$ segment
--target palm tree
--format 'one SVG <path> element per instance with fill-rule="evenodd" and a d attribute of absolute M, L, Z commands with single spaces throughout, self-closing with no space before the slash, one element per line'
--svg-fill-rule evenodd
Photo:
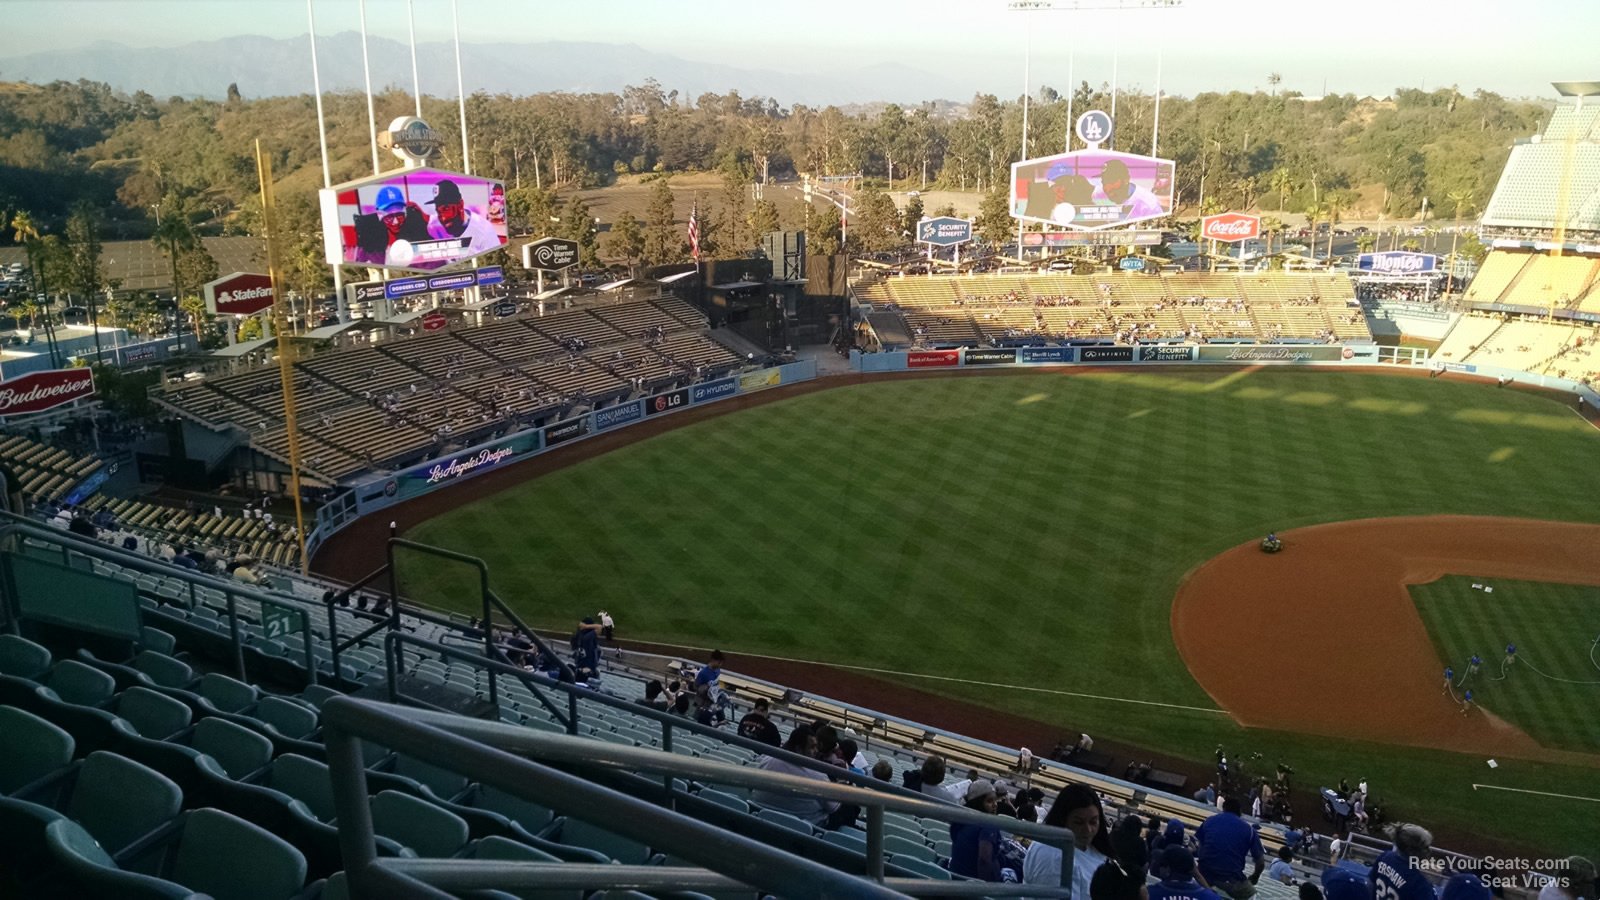
<path fill-rule="evenodd" d="M 178 203 L 172 202 L 168 204 L 174 209 L 165 218 L 161 217 L 159 206 L 157 208 L 157 226 L 150 240 L 168 254 L 171 269 L 173 296 L 175 300 L 182 297 L 177 262 L 180 251 L 191 249 L 197 244 L 197 239 L 185 215 L 177 209 Z"/>
<path fill-rule="evenodd" d="M 1372 251 L 1376 245 L 1377 241 L 1377 235 L 1370 233 L 1361 234 L 1356 237 L 1356 242 L 1358 250 L 1362 253 L 1368 253 Z"/>
<path fill-rule="evenodd" d="M 29 303 L 33 302 L 46 291 L 40 254 L 41 235 L 30 213 L 25 210 L 18 210 L 12 217 L 10 225 L 14 232 L 13 240 L 24 246 L 29 268 L 31 293 Z M 50 312 L 47 306 L 43 308 L 47 341 L 53 365 L 59 366 Z"/>
<path fill-rule="evenodd" d="M 1446 194 L 1447 198 L 1455 204 L 1455 221 L 1452 230 L 1452 241 L 1449 262 L 1449 278 L 1453 281 L 1455 277 L 1457 243 L 1460 232 L 1461 213 L 1464 206 L 1472 204 L 1475 195 L 1474 191 L 1465 188 L 1451 191 Z"/>
<path fill-rule="evenodd" d="M 1295 190 L 1297 186 L 1294 176 L 1286 169 L 1279 169 L 1272 174 L 1270 182 L 1270 189 L 1279 193 L 1280 200 L 1278 212 L 1282 212 L 1285 207 L 1287 193 Z"/>
<path fill-rule="evenodd" d="M 1314 200 L 1306 205 L 1304 212 L 1307 218 L 1307 229 L 1310 235 L 1309 245 L 1313 251 L 1310 255 L 1314 256 L 1314 246 L 1316 234 L 1316 227 L 1318 220 L 1325 214 L 1324 206 L 1320 201 Z"/>
<path fill-rule="evenodd" d="M 1280 218 L 1273 216 L 1266 216 L 1261 219 L 1261 230 L 1266 242 L 1267 254 L 1271 255 L 1273 251 L 1273 236 L 1281 233 L 1284 226 Z"/>

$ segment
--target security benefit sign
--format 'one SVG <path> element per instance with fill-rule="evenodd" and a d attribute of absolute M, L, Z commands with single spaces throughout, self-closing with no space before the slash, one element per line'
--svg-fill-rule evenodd
<path fill-rule="evenodd" d="M 1169 216 L 1173 210 L 1174 164 L 1171 160 L 1110 151 L 1085 150 L 1022 161 L 1011 165 L 1011 213 L 1018 219 L 1082 231 L 1099 230 Z"/>
<path fill-rule="evenodd" d="M 428 168 L 418 168 L 348 182 L 319 192 L 327 263 L 390 269 L 430 271 L 451 265 L 503 248 L 507 242 L 504 187 L 500 182 Z"/>
<path fill-rule="evenodd" d="M 947 216 L 920 219 L 917 225 L 915 241 L 937 247 L 953 246 L 968 242 L 972 239 L 973 224 L 971 220 Z"/>

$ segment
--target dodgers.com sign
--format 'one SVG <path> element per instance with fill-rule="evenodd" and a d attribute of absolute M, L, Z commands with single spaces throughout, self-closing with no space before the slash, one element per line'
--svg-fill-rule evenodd
<path fill-rule="evenodd" d="M 917 242 L 938 246 L 953 246 L 972 240 L 972 221 L 955 217 L 941 216 L 921 220 L 917 226 Z"/>
<path fill-rule="evenodd" d="M 1390 251 L 1378 253 L 1360 254 L 1358 261 L 1358 270 L 1387 274 L 1412 274 L 1431 273 L 1437 269 L 1438 257 L 1431 254 L 1424 254 L 1405 251 Z"/>
<path fill-rule="evenodd" d="M 384 297 L 391 300 L 412 295 L 498 284 L 504 282 L 503 269 L 499 266 L 488 266 L 469 271 L 428 277 L 419 277 L 396 279 L 383 284 Z"/>

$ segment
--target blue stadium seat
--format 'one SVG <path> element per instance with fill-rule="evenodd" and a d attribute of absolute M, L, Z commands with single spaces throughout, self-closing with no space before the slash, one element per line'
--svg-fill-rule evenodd
<path fill-rule="evenodd" d="M 756 813 L 758 819 L 809 835 L 813 833 L 813 827 L 805 821 L 790 814 L 775 810 L 763 809 Z"/>
<path fill-rule="evenodd" d="M 198 892 L 210 894 L 218 900 L 288 900 L 300 894 L 305 884 L 307 869 L 305 857 L 290 844 L 262 828 L 215 809 L 199 809 L 187 816 L 169 876 L 175 881 Z"/>
<path fill-rule="evenodd" d="M 149 649 L 137 654 L 132 661 L 132 667 L 143 673 L 155 683 L 164 687 L 187 688 L 195 681 L 194 671 L 187 664 L 173 657 Z"/>
<path fill-rule="evenodd" d="M 99 707 L 105 705 L 116 692 L 116 681 L 109 674 L 74 660 L 61 660 L 40 681 L 62 700 L 76 705 Z"/>
<path fill-rule="evenodd" d="M 212 716 L 198 720 L 188 741 L 191 747 L 215 759 L 229 776 L 236 780 L 244 780 L 271 763 L 273 752 L 272 741 L 261 734 L 220 717 Z"/>
<path fill-rule="evenodd" d="M 26 799 L 52 806 L 84 828 L 113 856 L 120 856 L 157 833 L 178 815 L 183 806 L 183 794 L 178 785 L 158 772 L 117 754 L 97 750 L 60 779 L 34 789 Z"/>
<path fill-rule="evenodd" d="M 0 673 L 28 679 L 36 679 L 48 669 L 51 663 L 52 657 L 48 649 L 29 640 L 11 634 L 0 634 Z"/>
<path fill-rule="evenodd" d="M 87 831 L 69 819 L 64 818 L 49 824 L 45 830 L 46 846 L 51 859 L 86 897 L 114 897 L 120 900 L 186 900 L 193 897 L 194 892 L 179 884 L 146 875 L 123 871 Z"/>
<path fill-rule="evenodd" d="M 39 716 L 10 706 L 0 706 L 0 794 L 13 794 L 46 777 L 63 770 L 73 759 L 75 741 L 70 734 Z"/>
<path fill-rule="evenodd" d="M 444 858 L 456 856 L 467 846 L 470 829 L 464 820 L 450 812 L 421 798 L 388 789 L 371 798 L 372 821 L 375 832 L 414 850 L 419 856 L 427 858 Z"/>
<path fill-rule="evenodd" d="M 142 687 L 131 687 L 121 693 L 114 701 L 113 708 L 117 715 L 129 722 L 140 735 L 152 739 L 163 740 L 171 737 L 189 726 L 192 720 L 191 709 L 179 701 L 150 689 Z"/>
<path fill-rule="evenodd" d="M 563 823 L 560 832 L 560 839 L 562 843 L 591 849 L 625 865 L 647 864 L 651 859 L 649 848 L 642 843 L 619 835 L 582 820 L 568 817 Z"/>
<path fill-rule="evenodd" d="M 36 882 L 50 870 L 46 853 L 45 830 L 50 823 L 65 818 L 62 814 L 39 804 L 8 798 L 0 797 L 0 897 L 28 897 L 43 893 L 35 889 Z"/>
<path fill-rule="evenodd" d="M 229 713 L 245 713 L 258 702 L 260 692 L 253 686 L 218 673 L 207 673 L 200 678 L 196 692 L 219 710 Z"/>

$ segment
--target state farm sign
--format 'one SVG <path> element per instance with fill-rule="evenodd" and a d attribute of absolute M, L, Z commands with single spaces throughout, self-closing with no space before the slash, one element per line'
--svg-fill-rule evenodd
<path fill-rule="evenodd" d="M 250 315 L 272 307 L 274 300 L 271 279 L 267 274 L 233 273 L 202 286 L 208 312 L 220 315 Z"/>
<path fill-rule="evenodd" d="M 95 391 L 92 372 L 89 368 L 38 371 L 0 382 L 0 416 L 13 416 L 39 412 L 93 395 Z"/>
<path fill-rule="evenodd" d="M 1260 237 L 1260 217 L 1238 213 L 1226 213 L 1204 217 L 1202 221 L 1202 238 L 1225 242 L 1237 242 Z"/>

